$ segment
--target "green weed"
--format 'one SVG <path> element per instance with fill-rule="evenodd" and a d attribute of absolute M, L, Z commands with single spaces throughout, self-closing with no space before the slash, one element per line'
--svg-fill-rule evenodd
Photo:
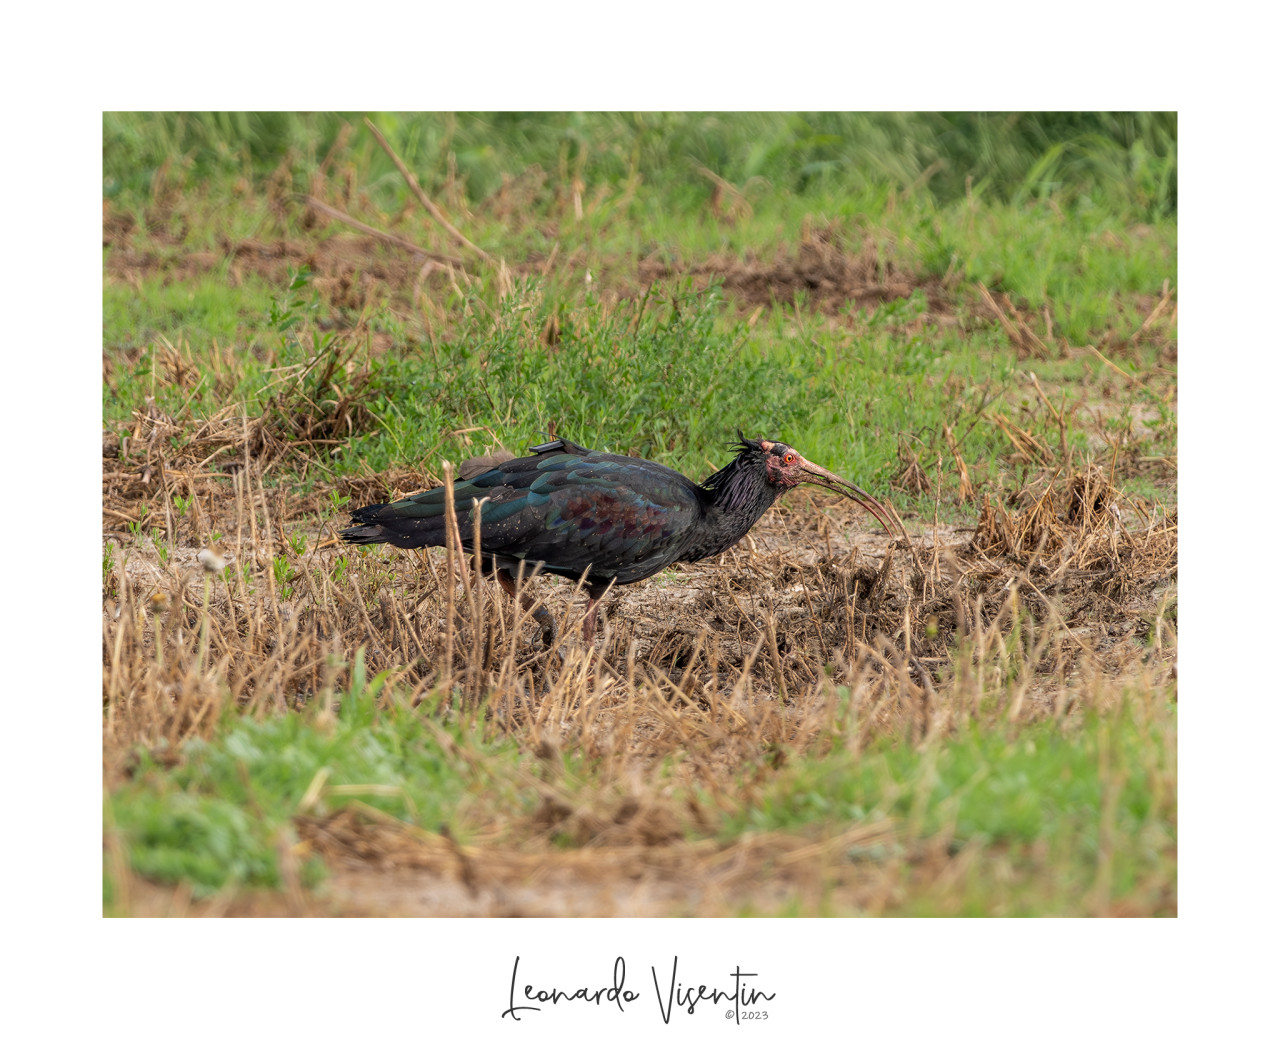
<path fill-rule="evenodd" d="M 298 574 L 287 558 L 283 556 L 276 556 L 273 560 L 273 572 L 276 584 L 280 591 L 282 598 L 287 599 L 292 595 L 292 582 Z"/>
<path fill-rule="evenodd" d="M 482 743 L 466 728 L 425 722 L 431 710 L 383 712 L 377 704 L 381 681 L 365 679 L 361 665 L 353 679 L 358 685 L 340 699 L 335 713 L 318 720 L 322 707 L 260 721 L 236 717 L 210 742 L 188 742 L 181 766 L 167 772 L 145 756 L 132 781 L 109 796 L 109 815 L 136 873 L 164 882 L 190 882 L 197 898 L 231 885 L 274 888 L 280 886 L 279 845 L 296 841 L 291 819 L 302 812 L 321 817 L 357 800 L 421 828 L 436 832 L 443 825 L 464 838 L 469 830 L 468 811 L 481 797 L 483 782 L 468 764 L 510 765 L 516 756 L 512 745 Z M 323 865 L 312 859 L 307 865 L 305 881 L 313 884 L 323 875 Z M 301 804 L 318 777 L 321 782 L 308 806 Z M 476 752 L 472 760 L 449 753 L 459 748 Z M 514 800 L 514 794 L 500 788 L 501 799 Z"/>
<path fill-rule="evenodd" d="M 163 533 L 158 527 L 152 530 L 151 538 L 152 544 L 162 568 L 167 567 L 169 558 L 169 547 Z"/>

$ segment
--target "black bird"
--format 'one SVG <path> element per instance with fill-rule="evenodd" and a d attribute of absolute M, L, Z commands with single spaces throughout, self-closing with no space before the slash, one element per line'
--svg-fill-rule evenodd
<path fill-rule="evenodd" d="M 485 468 L 483 463 L 466 466 L 473 475 L 453 481 L 454 508 L 461 544 L 469 553 L 474 547 L 473 513 L 480 500 L 481 553 L 503 588 L 515 598 L 515 577 L 522 561 L 528 574 L 541 569 L 576 581 L 585 575 L 585 587 L 590 599 L 583 624 L 588 645 L 594 638 L 598 602 L 611 585 L 638 582 L 680 561 L 694 561 L 717 555 L 740 540 L 783 492 L 805 483 L 827 487 L 858 502 L 895 535 L 888 513 L 876 499 L 850 482 L 809 461 L 784 442 L 746 438 L 739 432 L 736 458 L 699 485 L 678 472 L 649 460 L 589 450 L 562 438 L 530 448 L 534 456 L 516 458 Z M 339 532 L 346 541 L 359 544 L 386 543 L 405 549 L 446 544 L 445 487 L 439 487 L 387 504 L 364 507 L 351 514 L 357 525 Z M 533 610 L 549 646 L 555 639 L 555 624 L 545 606 Z"/>

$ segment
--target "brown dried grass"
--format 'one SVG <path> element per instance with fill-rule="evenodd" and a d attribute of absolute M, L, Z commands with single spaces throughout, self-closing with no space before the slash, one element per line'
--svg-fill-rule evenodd
<path fill-rule="evenodd" d="M 161 763 L 179 763 L 188 739 L 210 736 L 227 712 L 261 717 L 308 708 L 319 727 L 332 718 L 360 650 L 369 674 L 384 673 L 383 707 L 450 706 L 535 753 L 542 768 L 515 781 L 540 795 L 535 812 L 494 825 L 466 847 L 358 804 L 327 818 L 301 811 L 295 822 L 301 852 L 319 852 L 335 872 L 333 893 L 179 904 L 183 911 L 421 911 L 423 874 L 436 884 L 432 911 L 462 914 L 564 914 L 549 896 L 577 897 L 577 910 L 712 913 L 796 897 L 881 911 L 906 890 L 967 875 L 971 855 L 934 847 L 866 865 L 823 854 L 842 837 L 769 835 L 719 843 L 703 809 L 675 795 L 700 791 L 725 815 L 741 809 L 787 759 L 843 747 L 860 750 L 881 735 L 923 744 L 972 720 L 1011 726 L 1048 717 L 1066 719 L 1078 704 L 1105 711 L 1137 686 L 1155 695 L 1176 673 L 1177 517 L 1125 496 L 1099 466 L 1052 472 L 1004 501 L 986 497 L 975 532 L 939 528 L 915 537 L 916 566 L 879 533 L 867 534 L 853 503 L 808 497 L 769 513 L 740 545 L 714 562 L 678 569 L 605 598 L 601 639 L 589 654 L 576 625 L 586 598 L 565 580 L 534 578 L 527 588 L 560 619 L 561 640 L 546 651 L 529 616 L 515 606 L 456 544 L 449 551 L 356 551 L 316 526 L 314 504 L 263 487 L 263 474 L 288 457 L 270 410 L 255 420 L 228 416 L 200 424 L 175 448 L 173 420 L 151 408 L 137 413 L 127 446 L 104 458 L 105 509 L 138 512 L 144 501 L 173 544 L 166 565 L 151 540 L 116 534 L 116 568 L 104 581 L 103 639 L 104 779 L 109 788 L 130 773 L 141 748 Z M 340 485 L 361 504 L 422 486 L 419 474 L 407 471 Z M 215 528 L 232 559 L 224 574 L 205 574 L 195 555 Z M 178 904 L 131 877 L 120 887 L 135 912 Z M 569 752 L 596 766 L 589 782 L 561 778 Z M 297 557 L 287 539 L 301 518 L 313 545 Z M 194 500 L 184 518 L 169 501 L 177 489 Z M 885 845 L 916 845 L 886 826 Z M 219 456 L 234 464 L 207 476 Z"/>
<path fill-rule="evenodd" d="M 569 746 L 617 765 L 618 778 L 634 763 L 650 764 L 677 750 L 701 750 L 688 764 L 700 784 L 713 787 L 775 747 L 801 752 L 831 735 L 838 686 L 855 691 L 863 741 L 876 733 L 905 727 L 923 735 L 976 709 L 948 697 L 961 663 L 981 666 L 1019 622 L 1038 625 L 1028 671 L 1067 679 L 1086 657 L 1105 651 L 1136 657 L 1159 609 L 1161 590 L 1176 574 L 1177 520 L 1123 497 L 1093 465 L 1065 484 L 1025 490 L 1008 507 L 987 497 L 976 533 L 918 537 L 919 568 L 900 563 L 895 549 L 837 551 L 831 533 L 848 542 L 854 521 L 852 505 L 777 511 L 720 562 L 687 568 L 611 595 L 604 604 L 604 639 L 588 655 L 576 631 L 583 600 L 566 581 L 538 578 L 528 586 L 561 620 L 561 639 L 549 653 L 531 638 L 533 626 L 459 548 L 446 552 L 354 551 L 329 538 L 296 557 L 287 542 L 285 509 L 245 472 L 232 476 L 232 493 L 205 491 L 187 515 L 189 543 L 215 524 L 235 527 L 226 579 L 203 574 L 192 546 L 176 547 L 163 567 L 151 542 L 123 541 L 114 578 L 104 584 L 104 725 L 109 764 L 134 747 L 177 750 L 187 738 L 209 734 L 222 712 L 281 713 L 342 688 L 358 648 L 371 672 L 390 672 L 383 696 L 418 704 L 429 694 L 455 691 L 469 710 L 483 711 L 490 724 L 535 748 Z M 259 475 L 277 452 L 249 445 L 257 428 L 242 420 L 239 444 Z M 279 558 L 288 566 L 288 586 L 276 584 Z M 207 448 L 219 437 L 195 433 Z"/>
<path fill-rule="evenodd" d="M 244 511 L 243 493 L 253 490 L 269 501 L 254 503 L 265 510 L 262 529 L 276 532 L 282 544 L 284 523 L 325 513 L 328 508 L 325 491 L 301 493 L 283 486 L 269 491 L 263 486 L 269 477 L 286 471 L 297 478 L 326 467 L 315 459 L 371 426 L 368 405 L 372 390 L 367 344 L 361 353 L 360 327 L 298 364 L 280 367 L 262 410 L 250 418 L 241 403 L 230 404 L 206 418 L 192 419 L 160 409 L 151 398 L 114 432 L 103 433 L 103 527 L 106 534 L 160 530 L 171 540 L 184 533 L 191 542 L 205 542 L 218 530 L 240 536 L 246 528 L 225 518 Z M 343 478 L 332 486 L 361 505 L 422 485 L 420 473 L 394 468 L 382 474 Z M 190 500 L 194 514 L 188 527 L 180 528 L 174 499 Z M 171 359 L 183 358 L 173 347 Z M 230 390 L 226 380 L 216 386 Z M 165 375 L 175 378 L 172 366 Z"/>

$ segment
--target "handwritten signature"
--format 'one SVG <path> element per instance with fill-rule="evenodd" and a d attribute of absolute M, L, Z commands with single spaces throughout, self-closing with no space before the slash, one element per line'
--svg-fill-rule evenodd
<path fill-rule="evenodd" d="M 694 1016 L 699 1004 L 733 1004 L 732 1012 L 725 1011 L 725 1018 L 733 1017 L 736 1023 L 742 1022 L 743 1010 L 762 1001 L 773 1001 L 777 995 L 747 985 L 746 980 L 759 976 L 753 972 L 742 972 L 739 965 L 729 974 L 733 981 L 733 991 L 700 984 L 687 986 L 678 980 L 678 957 L 673 957 L 670 976 L 664 995 L 656 967 L 650 967 L 658 1008 L 664 1024 L 669 1024 L 676 1008 Z M 621 955 L 615 959 L 611 984 L 594 988 L 584 986 L 572 989 L 539 988 L 527 983 L 518 999 L 532 1003 L 517 1003 L 517 984 L 520 960 L 518 955 L 513 965 L 507 1007 L 500 1017 L 522 1021 L 521 1012 L 544 1010 L 542 1006 L 576 1002 L 615 1005 L 620 1012 L 640 998 L 641 993 L 626 988 L 626 961 Z M 759 1017 L 758 1012 L 747 1017 Z"/>

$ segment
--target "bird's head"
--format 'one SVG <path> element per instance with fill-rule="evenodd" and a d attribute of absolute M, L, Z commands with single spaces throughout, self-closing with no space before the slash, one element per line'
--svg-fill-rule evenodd
<path fill-rule="evenodd" d="M 741 437 L 738 446 L 741 455 L 740 459 L 759 464 L 768 482 L 779 494 L 803 484 L 811 484 L 824 487 L 853 500 L 874 515 L 891 536 L 898 534 L 888 513 L 881 503 L 858 486 L 809 460 L 788 444 L 767 439 L 749 440 Z"/>

